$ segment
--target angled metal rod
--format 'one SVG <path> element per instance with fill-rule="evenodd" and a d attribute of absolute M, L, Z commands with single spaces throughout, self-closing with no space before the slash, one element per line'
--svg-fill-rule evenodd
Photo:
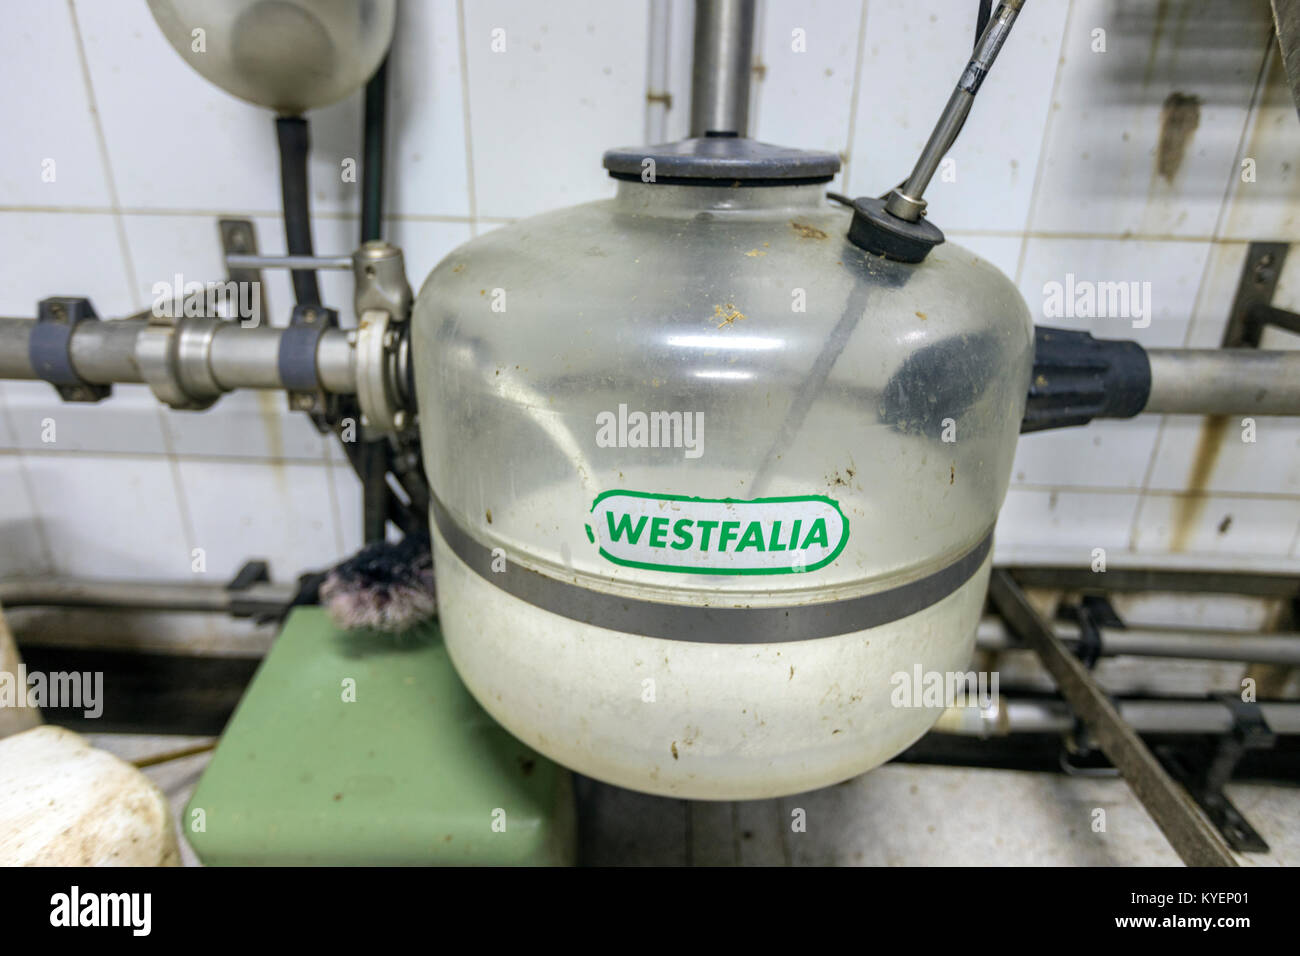
<path fill-rule="evenodd" d="M 1179 856 L 1189 866 L 1237 866 L 1237 861 L 1220 835 L 1202 815 L 1191 797 L 1166 771 L 1136 733 L 1122 718 L 1108 696 L 1029 602 L 1021 588 L 1005 569 L 995 569 L 990 580 L 989 597 L 1006 622 L 1039 656 L 1074 712 L 1084 721 L 1095 740 L 1121 774 Z"/>
<path fill-rule="evenodd" d="M 962 129 L 973 104 L 973 100 L 1006 40 L 1025 0 L 1003 0 L 996 13 L 990 20 L 977 40 L 973 53 L 905 184 L 889 193 L 886 209 L 895 216 L 914 223 L 925 211 L 924 192 L 943 158 L 951 148 Z"/>

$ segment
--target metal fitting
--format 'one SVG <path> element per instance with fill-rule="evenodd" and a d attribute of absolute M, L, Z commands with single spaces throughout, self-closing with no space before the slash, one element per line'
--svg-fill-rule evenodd
<path fill-rule="evenodd" d="M 399 366 L 400 356 L 406 354 L 404 348 L 406 325 L 395 326 L 389 313 L 375 308 L 361 314 L 357 331 L 356 348 L 356 367 L 357 395 L 366 424 L 376 430 L 388 433 L 399 432 L 409 424 L 409 416 L 402 409 Z"/>
<path fill-rule="evenodd" d="M 928 205 L 926 200 L 911 197 L 902 192 L 901 186 L 892 190 L 886 200 L 885 209 L 892 214 L 902 219 L 912 222 L 918 221 L 924 214 Z"/>
<path fill-rule="evenodd" d="M 213 375 L 209 362 L 212 341 L 221 320 L 206 318 L 175 319 L 154 317 L 137 334 L 134 345 L 134 356 L 142 377 L 158 399 L 173 409 L 184 410 L 201 410 L 211 406 L 224 391 Z"/>
<path fill-rule="evenodd" d="M 387 311 L 395 323 L 405 322 L 409 316 L 413 300 L 413 294 L 405 273 L 403 252 L 397 247 L 381 240 L 372 240 L 364 243 L 352 256 L 355 284 L 354 303 L 355 313 L 359 318 L 367 311 L 378 310 Z"/>

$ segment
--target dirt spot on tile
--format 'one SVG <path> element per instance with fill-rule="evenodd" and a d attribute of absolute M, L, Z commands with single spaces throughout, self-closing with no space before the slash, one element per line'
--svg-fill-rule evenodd
<path fill-rule="evenodd" d="M 1200 117 L 1200 97 L 1175 91 L 1169 94 L 1162 107 L 1160 119 L 1160 132 L 1157 150 L 1157 173 L 1171 184 L 1183 161 L 1189 142 L 1199 125 Z"/>

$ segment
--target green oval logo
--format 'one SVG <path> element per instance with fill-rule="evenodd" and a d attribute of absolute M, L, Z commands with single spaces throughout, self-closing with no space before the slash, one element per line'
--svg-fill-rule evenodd
<path fill-rule="evenodd" d="M 807 573 L 827 566 L 843 551 L 849 537 L 849 523 L 836 500 L 820 495 L 746 499 L 692 497 L 612 489 L 597 496 L 591 506 L 592 521 L 586 525 L 587 535 L 605 559 L 623 566 L 670 572 L 726 575 Z"/>

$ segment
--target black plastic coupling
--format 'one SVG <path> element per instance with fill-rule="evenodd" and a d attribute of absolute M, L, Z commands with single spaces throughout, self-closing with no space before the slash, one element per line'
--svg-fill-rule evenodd
<path fill-rule="evenodd" d="M 1027 406 L 1021 428 L 1022 433 L 1088 424 L 1093 418 L 1130 418 L 1141 412 L 1147 404 L 1151 386 L 1151 369 L 1145 349 L 1136 342 L 1095 338 L 1087 332 L 1039 326 L 1035 329 L 1035 353 Z"/>
<path fill-rule="evenodd" d="M 848 235 L 852 243 L 870 253 L 906 263 L 917 263 L 924 260 L 933 247 L 944 242 L 944 235 L 938 227 L 923 217 L 913 222 L 895 216 L 885 208 L 885 199 L 863 197 L 851 201 L 854 212 Z"/>
<path fill-rule="evenodd" d="M 100 321 L 89 299 L 85 297 L 63 296 L 44 299 L 39 302 L 37 318 L 28 341 L 29 361 L 37 377 L 50 383 L 65 402 L 97 402 L 111 395 L 111 385 L 94 384 L 83 379 L 74 366 L 71 353 L 71 340 L 78 324 L 87 321 Z"/>

